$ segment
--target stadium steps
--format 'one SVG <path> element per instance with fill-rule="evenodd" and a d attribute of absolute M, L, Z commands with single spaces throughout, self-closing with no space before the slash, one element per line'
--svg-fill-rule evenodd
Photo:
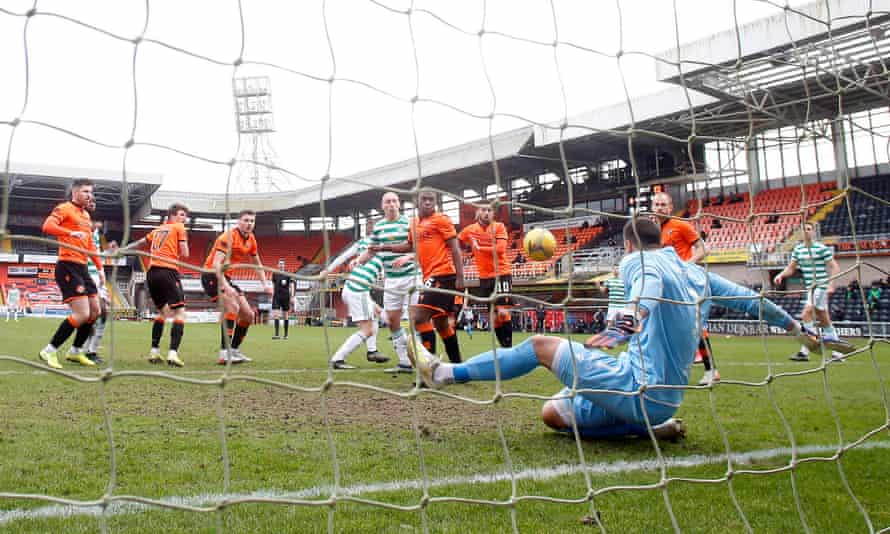
<path fill-rule="evenodd" d="M 841 205 L 844 203 L 844 197 L 840 197 L 817 209 L 816 213 L 811 216 L 808 222 L 813 223 L 819 223 L 825 219 L 831 213 Z M 828 192 L 833 196 L 839 194 L 842 192 L 836 189 Z"/>

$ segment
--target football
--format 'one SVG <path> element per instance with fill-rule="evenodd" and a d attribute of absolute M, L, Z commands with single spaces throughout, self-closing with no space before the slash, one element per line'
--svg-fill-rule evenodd
<path fill-rule="evenodd" d="M 523 247 L 528 258 L 534 261 L 543 261 L 552 257 L 556 248 L 556 240 L 553 234 L 549 230 L 541 228 L 536 228 L 529 231 L 525 236 L 523 240 Z"/>

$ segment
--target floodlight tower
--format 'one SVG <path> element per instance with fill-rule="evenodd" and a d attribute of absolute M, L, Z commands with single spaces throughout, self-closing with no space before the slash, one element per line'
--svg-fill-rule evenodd
<path fill-rule="evenodd" d="M 269 77 L 265 76 L 234 78 L 233 87 L 237 124 L 240 140 L 240 149 L 234 174 L 235 180 L 233 187 L 244 192 L 267 192 L 294 189 L 289 176 L 277 168 L 277 155 L 271 143 L 271 134 L 275 132 L 271 98 L 271 91 Z"/>

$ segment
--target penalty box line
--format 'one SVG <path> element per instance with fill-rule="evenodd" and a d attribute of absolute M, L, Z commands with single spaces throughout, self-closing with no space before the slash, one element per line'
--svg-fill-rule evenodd
<path fill-rule="evenodd" d="M 241 499 L 299 499 L 328 498 L 334 491 L 333 486 L 318 486 L 295 492 L 261 490 L 249 493 L 223 494 L 205 494 L 194 496 L 172 496 L 158 499 L 166 504 L 178 506 L 206 507 Z M 507 482 L 512 479 L 523 480 L 545 481 L 560 477 L 582 474 L 581 465 L 563 464 L 554 467 L 525 469 L 512 474 L 505 472 L 433 479 L 429 480 L 427 486 L 431 488 L 439 487 Z M 22 520 L 61 519 L 83 516 L 97 517 L 103 514 L 101 507 L 95 506 L 84 507 L 54 504 L 33 509 L 17 509 L 0 511 L 0 525 Z M 411 480 L 369 483 L 340 488 L 336 493 L 341 496 L 350 496 L 411 490 L 423 490 L 424 480 Z M 588 465 L 588 472 L 593 475 L 605 475 L 626 473 L 638 471 L 658 471 L 662 466 L 656 459 L 649 460 L 601 462 Z M 689 468 L 726 463 L 727 454 L 713 455 L 694 455 L 664 458 L 668 468 Z M 746 464 L 791 455 L 791 448 L 784 447 L 749 451 L 730 455 L 735 464 Z M 107 507 L 106 514 L 112 516 L 139 513 L 151 510 L 172 511 L 167 508 L 159 508 L 140 503 L 126 502 L 113 502 Z M 810 445 L 797 448 L 798 455 L 832 453 L 837 450 L 837 445 Z M 881 450 L 890 449 L 890 441 L 870 441 L 857 446 L 854 450 Z"/>

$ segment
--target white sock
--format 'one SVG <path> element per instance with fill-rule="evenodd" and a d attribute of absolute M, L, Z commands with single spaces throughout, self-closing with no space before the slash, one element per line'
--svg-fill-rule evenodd
<path fill-rule="evenodd" d="M 159 348 L 152 347 L 150 350 L 150 354 L 155 355 L 159 354 Z M 220 352 L 221 357 L 223 354 L 224 356 L 224 352 L 222 349 Z"/>
<path fill-rule="evenodd" d="M 437 366 L 433 373 L 433 378 L 435 382 L 446 384 L 451 384 L 454 382 L 453 365 L 449 364 L 442 363 Z"/>
<path fill-rule="evenodd" d="M 42 352 L 45 352 L 54 353 L 59 349 L 51 344 L 47 344 L 44 348 Z"/>
<path fill-rule="evenodd" d="M 330 362 L 340 362 L 345 361 L 345 358 L 359 346 L 364 343 L 365 339 L 359 332 L 355 332 L 348 338 L 344 342 L 331 358 Z"/>
<path fill-rule="evenodd" d="M 392 341 L 394 349 L 399 359 L 399 364 L 404 366 L 413 367 L 407 353 L 407 339 L 403 329 L 400 329 L 392 334 Z"/>
<path fill-rule="evenodd" d="M 168 358 L 172 356 L 173 357 L 178 356 L 178 352 L 174 350 L 169 350 L 168 353 Z"/>
<path fill-rule="evenodd" d="M 809 355 L 809 350 L 806 346 L 802 345 L 801 344 L 800 352 L 805 355 Z"/>
<path fill-rule="evenodd" d="M 377 337 L 379 329 L 378 321 L 375 318 L 372 322 L 372 330 L 371 334 L 365 341 L 367 348 L 368 352 L 377 352 Z"/>

